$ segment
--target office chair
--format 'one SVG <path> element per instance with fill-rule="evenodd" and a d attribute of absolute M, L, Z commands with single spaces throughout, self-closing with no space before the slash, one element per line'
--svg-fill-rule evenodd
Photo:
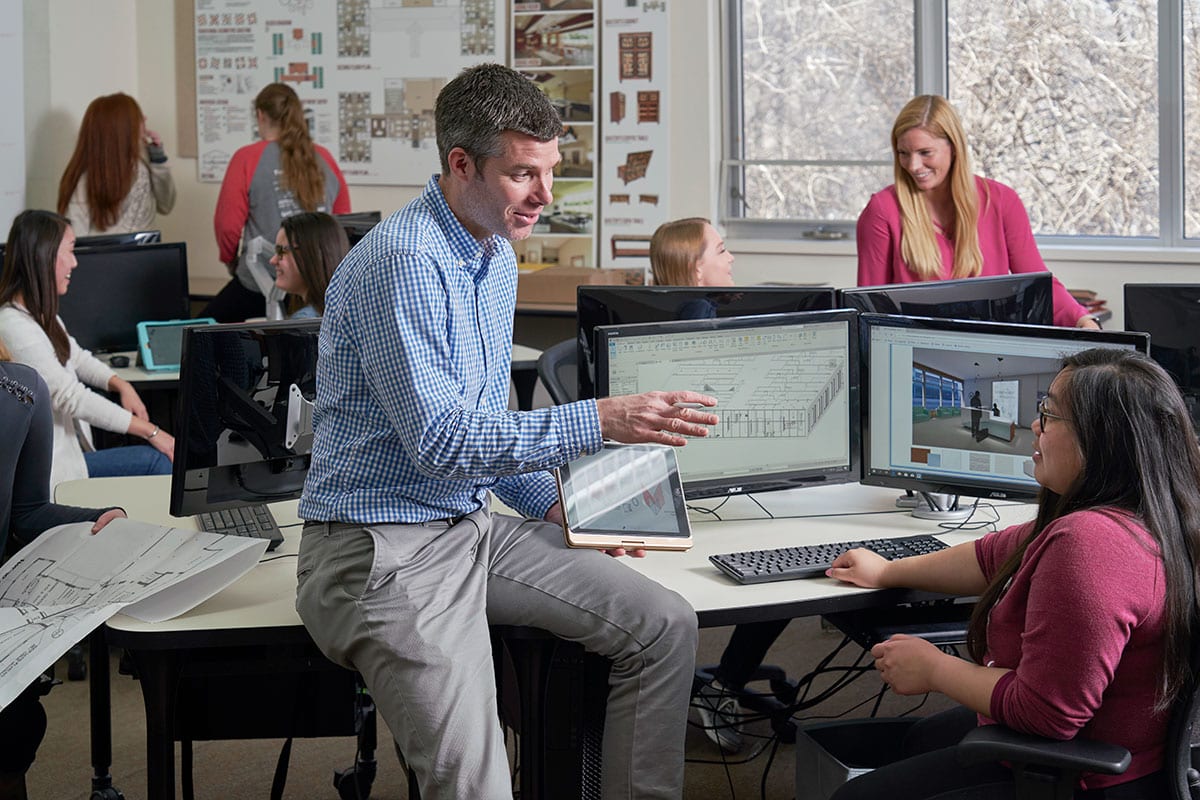
<path fill-rule="evenodd" d="M 557 406 L 578 400 L 577 346 L 575 339 L 568 339 L 551 346 L 543 351 L 537 362 L 537 371 L 551 398 Z"/>
<path fill-rule="evenodd" d="M 1125 748 L 1110 743 L 1082 740 L 1058 741 L 1016 732 L 1001 725 L 988 725 L 972 730 L 957 746 L 959 760 L 965 764 L 1002 760 L 1010 764 L 1016 779 L 1016 797 L 1022 800 L 1059 800 L 1072 797 L 1081 773 L 1122 774 L 1129 765 L 1131 756 Z M 1164 755 L 1164 766 L 1170 778 L 1169 795 L 1162 800 L 1200 800 L 1200 743 L 1194 740 L 1200 706 L 1200 642 L 1193 638 L 1192 678 L 1172 709 Z"/>

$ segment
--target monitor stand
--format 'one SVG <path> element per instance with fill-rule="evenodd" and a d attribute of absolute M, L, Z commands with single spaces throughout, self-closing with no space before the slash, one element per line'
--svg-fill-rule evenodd
<path fill-rule="evenodd" d="M 911 513 L 914 518 L 943 522 L 964 522 L 970 518 L 974 512 L 974 507 L 959 508 L 959 495 L 917 492 L 920 501 L 914 506 Z"/>
<path fill-rule="evenodd" d="M 921 498 L 911 490 L 906 490 L 904 494 L 898 496 L 895 501 L 896 508 L 903 508 L 912 509 L 917 507 L 922 504 Z"/>

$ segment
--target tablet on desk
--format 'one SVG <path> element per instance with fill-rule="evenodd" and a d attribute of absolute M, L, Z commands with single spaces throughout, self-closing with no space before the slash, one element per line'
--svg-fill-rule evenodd
<path fill-rule="evenodd" d="M 565 541 L 569 547 L 669 550 L 686 550 L 692 546 L 692 537 L 674 449 L 663 445 L 605 443 L 600 451 L 568 463 L 555 471 L 563 517 Z"/>
<path fill-rule="evenodd" d="M 208 325 L 217 324 L 214 318 L 198 318 L 197 319 L 162 321 L 145 321 L 137 323 L 137 331 L 141 361 L 144 369 L 151 371 L 176 370 L 180 368 L 183 332 L 184 328 L 195 325 Z"/>

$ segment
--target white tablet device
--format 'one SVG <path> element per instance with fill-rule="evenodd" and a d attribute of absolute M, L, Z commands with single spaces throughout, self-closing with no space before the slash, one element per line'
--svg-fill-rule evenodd
<path fill-rule="evenodd" d="M 563 526 L 567 545 L 571 547 L 670 550 L 686 550 L 692 546 L 692 537 L 674 449 L 665 445 L 605 443 L 600 451 L 568 463 L 555 471 L 563 516 Z"/>

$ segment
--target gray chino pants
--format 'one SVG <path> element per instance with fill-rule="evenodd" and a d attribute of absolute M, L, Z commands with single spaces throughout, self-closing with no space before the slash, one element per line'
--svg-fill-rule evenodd
<path fill-rule="evenodd" d="M 417 776 L 424 800 L 511 798 L 511 779 L 497 713 L 488 623 L 540 627 L 612 660 L 602 753 L 602 798 L 679 798 L 682 790 L 684 742 L 697 639 L 696 613 L 684 599 L 599 551 L 566 549 L 559 526 L 479 511 L 452 525 L 444 521 L 405 525 L 305 524 L 299 556 L 297 609 L 308 631 L 329 659 L 361 673 L 382 716 Z"/>

